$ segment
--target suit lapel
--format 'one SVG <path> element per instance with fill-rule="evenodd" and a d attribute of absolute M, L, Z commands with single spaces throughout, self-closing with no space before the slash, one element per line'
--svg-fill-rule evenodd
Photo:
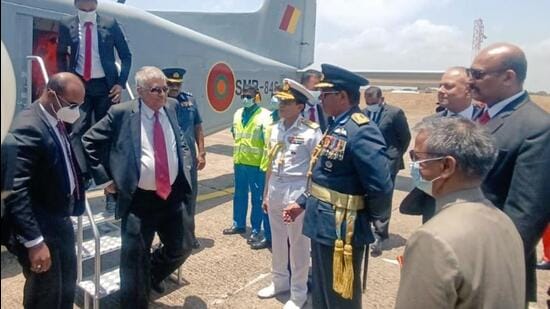
<path fill-rule="evenodd" d="M 523 104 L 528 101 L 529 97 L 526 93 L 515 100 L 509 103 L 505 108 L 492 118 L 489 121 L 486 125 L 487 130 L 493 134 L 502 126 L 506 119 L 508 117 Z"/>
<path fill-rule="evenodd" d="M 104 51 L 104 44 L 102 44 L 106 41 L 106 37 L 110 34 L 108 30 L 105 26 L 103 22 L 103 18 L 100 17 L 100 15 L 97 15 L 96 23 L 98 43 L 98 51 L 100 55 L 102 55 Z"/>
<path fill-rule="evenodd" d="M 141 107 L 141 103 L 138 98 L 138 100 L 134 100 L 130 117 L 131 136 L 132 140 L 132 146 L 133 146 L 136 165 L 139 174 L 140 169 L 141 155 L 141 112 L 140 114 Z"/>

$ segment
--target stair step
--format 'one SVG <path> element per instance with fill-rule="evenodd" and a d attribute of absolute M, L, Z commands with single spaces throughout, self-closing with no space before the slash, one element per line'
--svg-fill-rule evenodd
<path fill-rule="evenodd" d="M 105 234 L 100 237 L 100 254 L 103 255 L 108 253 L 113 252 L 121 248 L 121 239 L 120 230 L 115 230 L 111 232 L 106 234 Z M 82 260 L 84 261 L 95 257 L 95 240 L 93 238 L 82 243 Z M 76 249 L 78 251 L 78 245 Z"/>
<path fill-rule="evenodd" d="M 103 223 L 108 222 L 112 222 L 116 221 L 113 214 L 111 214 L 103 211 L 93 215 L 93 219 L 96 225 L 96 226 Z M 83 229 L 90 227 L 90 224 L 88 216 L 84 215 L 82 215 L 82 221 Z M 78 217 L 71 217 L 72 222 L 74 230 L 76 231 L 78 227 Z"/>
<path fill-rule="evenodd" d="M 95 285 L 92 277 L 82 281 L 77 285 L 84 290 L 84 292 L 90 295 L 99 299 L 112 294 L 116 292 L 120 289 L 120 281 L 119 268 L 116 268 L 104 273 L 100 275 L 100 284 L 99 295 L 96 297 L 95 292 Z"/>

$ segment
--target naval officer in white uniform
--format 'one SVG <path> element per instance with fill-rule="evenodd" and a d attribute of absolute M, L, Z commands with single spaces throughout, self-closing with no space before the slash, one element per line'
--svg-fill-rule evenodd
<path fill-rule="evenodd" d="M 308 90 L 296 81 L 284 78 L 282 90 L 274 95 L 279 101 L 279 112 L 281 119 L 270 127 L 268 131 L 269 138 L 265 148 L 267 153 L 262 165 L 266 172 L 266 183 L 264 195 L 264 210 L 268 211 L 272 234 L 272 283 L 258 292 L 259 298 L 268 298 L 290 290 L 290 298 L 283 307 L 284 309 L 301 308 L 307 300 L 307 283 L 310 260 L 310 240 L 302 234 L 303 215 L 299 216 L 295 221 L 289 224 L 284 223 L 282 217 L 283 209 L 294 202 L 306 189 L 307 177 L 312 152 L 321 139 L 322 135 L 319 125 L 304 118 L 302 112 L 306 103 L 314 99 Z M 288 267 L 290 256 L 290 274 Z"/>

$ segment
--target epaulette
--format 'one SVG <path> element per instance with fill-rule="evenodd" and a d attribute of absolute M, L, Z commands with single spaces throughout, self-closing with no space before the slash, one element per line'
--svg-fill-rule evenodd
<path fill-rule="evenodd" d="M 351 117 L 354 122 L 359 126 L 365 125 L 366 124 L 370 121 L 368 117 L 362 113 L 353 113 Z"/>
<path fill-rule="evenodd" d="M 184 91 L 180 92 L 189 97 L 193 97 L 192 93 Z"/>
<path fill-rule="evenodd" d="M 320 127 L 318 123 L 311 121 L 307 119 L 303 118 L 302 121 L 303 124 L 312 129 L 316 129 Z"/>

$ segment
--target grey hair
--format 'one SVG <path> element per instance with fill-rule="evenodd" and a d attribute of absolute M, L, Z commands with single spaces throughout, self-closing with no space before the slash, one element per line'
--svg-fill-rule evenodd
<path fill-rule="evenodd" d="M 426 144 L 427 152 L 451 156 L 457 161 L 457 169 L 467 176 L 479 179 L 483 179 L 491 169 L 496 159 L 497 151 L 493 138 L 486 130 L 470 120 L 460 117 L 429 117 L 418 124 L 413 128 L 418 133 L 422 132 L 427 135 Z"/>
<path fill-rule="evenodd" d="M 153 66 L 143 66 L 137 71 L 135 75 L 135 79 L 136 87 L 145 87 L 147 82 L 148 81 L 152 79 L 161 79 L 165 81 L 166 81 L 166 77 L 162 71 L 158 68 Z"/>

